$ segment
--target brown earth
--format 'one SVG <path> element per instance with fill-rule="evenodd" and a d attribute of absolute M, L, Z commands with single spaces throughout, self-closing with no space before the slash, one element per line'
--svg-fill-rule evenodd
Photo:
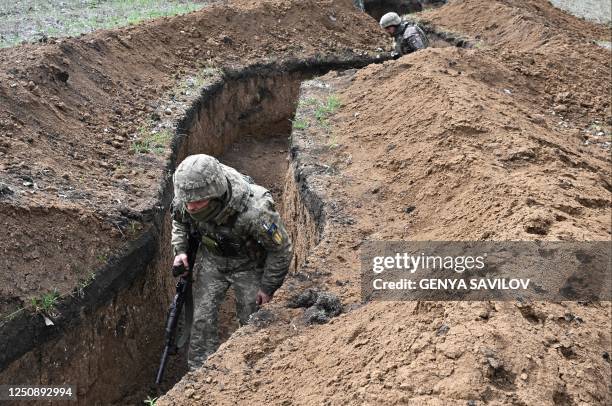
<path fill-rule="evenodd" d="M 343 105 L 326 126 L 319 125 L 308 108 L 299 108 L 297 118 L 311 120 L 307 130 L 294 130 L 294 138 L 309 140 L 308 152 L 316 151 L 316 166 L 324 169 L 311 176 L 308 184 L 324 200 L 327 221 L 320 240 L 266 310 L 277 320 L 265 328 L 258 324 L 239 329 L 199 371 L 189 374 L 157 403 L 161 405 L 232 404 L 394 404 L 603 405 L 612 403 L 610 353 L 612 349 L 610 302 L 593 303 L 429 302 L 360 304 L 359 247 L 364 240 L 610 240 L 612 222 L 610 170 L 610 52 L 590 42 L 610 34 L 609 29 L 581 21 L 536 0 L 483 2 L 466 0 L 453 2 L 437 10 L 421 14 L 419 18 L 482 41 L 474 50 L 450 48 L 430 49 L 352 73 L 321 78 L 330 88 L 303 87 L 302 101 L 338 95 Z M 286 299 L 295 289 L 316 286 L 339 294 L 347 312 L 324 326 L 305 326 L 300 310 L 285 309 Z"/>
<path fill-rule="evenodd" d="M 8 271 L 0 274 L 0 314 L 4 315 L 28 302 L 28 298 L 42 295 L 54 288 L 64 295 L 85 279 L 78 270 L 94 271 L 126 241 L 136 237 L 147 222 L 164 172 L 170 136 L 190 97 L 211 76 L 218 75 L 221 69 L 290 58 L 322 58 L 328 55 L 351 55 L 373 52 L 383 41 L 376 24 L 368 16 L 356 11 L 349 0 L 311 1 L 255 1 L 238 0 L 215 5 L 186 15 L 162 19 L 128 28 L 97 32 L 76 38 L 52 40 L 47 43 L 0 50 L 0 209 L 3 227 L 9 230 L 9 238 L 0 238 L 1 266 Z"/>

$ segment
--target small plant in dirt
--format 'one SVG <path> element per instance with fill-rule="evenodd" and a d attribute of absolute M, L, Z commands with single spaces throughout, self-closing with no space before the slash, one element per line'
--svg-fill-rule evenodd
<path fill-rule="evenodd" d="M 310 106 L 319 104 L 319 102 L 316 98 L 312 97 L 307 97 L 309 98 L 301 99 L 299 102 L 300 107 L 303 106 Z"/>
<path fill-rule="evenodd" d="M 330 95 L 324 103 L 319 105 L 315 111 L 315 117 L 321 122 L 325 121 L 328 117 L 335 113 L 341 105 L 340 99 L 334 95 Z"/>
<path fill-rule="evenodd" d="M 296 119 L 292 121 L 293 128 L 299 130 L 303 130 L 309 127 L 309 123 L 306 119 L 302 118 L 296 118 Z"/>
<path fill-rule="evenodd" d="M 149 396 L 146 397 L 148 398 L 144 400 L 145 405 L 150 406 L 155 406 L 158 398 L 157 397 L 153 398 L 152 398 Z"/>
<path fill-rule="evenodd" d="M 338 147 L 339 145 L 337 141 L 337 138 L 336 134 L 332 134 L 330 138 L 329 145 L 329 149 L 334 149 Z"/>
<path fill-rule="evenodd" d="M 94 273 L 93 271 L 89 273 L 85 279 L 80 280 L 75 291 L 75 292 L 78 297 L 82 297 L 86 296 L 84 291 L 95 279 L 95 271 Z"/>
<path fill-rule="evenodd" d="M 319 104 L 314 113 L 316 119 L 325 129 L 329 130 L 330 126 L 328 120 L 329 117 L 336 112 L 341 105 L 340 99 L 334 95 L 330 95 L 324 103 Z"/>
<path fill-rule="evenodd" d="M 31 299 L 31 304 L 34 310 L 34 311 L 48 313 L 52 312 L 57 304 L 60 297 L 58 290 L 53 290 L 52 292 L 46 293 L 41 296 L 37 298 L 35 297 Z"/>
<path fill-rule="evenodd" d="M 140 222 L 136 221 L 130 221 L 130 222 L 127 228 L 127 231 L 130 236 L 134 236 L 142 229 L 142 225 Z"/>
<path fill-rule="evenodd" d="M 172 137 L 171 131 L 167 129 L 148 133 L 141 127 L 139 138 L 133 141 L 131 148 L 132 152 L 141 154 L 148 153 L 154 153 L 159 155 L 163 154 Z"/>
<path fill-rule="evenodd" d="M 25 307 L 22 307 L 5 316 L 2 316 L 3 321 L 9 321 L 13 320 L 16 316 L 24 310 L 25 310 Z"/>

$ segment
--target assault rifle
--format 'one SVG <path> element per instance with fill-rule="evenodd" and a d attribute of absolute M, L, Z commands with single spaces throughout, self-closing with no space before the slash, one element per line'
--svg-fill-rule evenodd
<path fill-rule="evenodd" d="M 180 277 L 176 284 L 176 293 L 169 309 L 165 329 L 165 344 L 155 382 L 158 386 L 162 380 L 167 361 L 169 355 L 177 353 L 177 347 L 175 342 L 178 323 L 183 308 L 187 302 L 187 313 L 193 312 L 193 300 L 191 294 L 192 271 L 195 263 L 195 259 L 201 239 L 198 235 L 193 234 L 189 236 L 187 254 L 188 258 L 189 270 L 185 269 L 184 265 L 173 266 L 172 271 L 173 277 Z M 185 334 L 189 334 L 192 314 L 186 314 L 186 323 Z M 184 275 L 187 271 L 188 275 Z"/>

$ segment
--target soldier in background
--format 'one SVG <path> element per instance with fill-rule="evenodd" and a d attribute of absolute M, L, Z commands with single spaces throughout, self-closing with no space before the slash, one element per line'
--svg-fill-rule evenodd
<path fill-rule="evenodd" d="M 380 21 L 380 25 L 388 34 L 394 38 L 394 52 L 391 54 L 396 58 L 426 48 L 430 45 L 427 37 L 421 28 L 417 25 L 401 19 L 398 14 L 393 11 L 382 16 Z"/>
<path fill-rule="evenodd" d="M 200 154 L 187 157 L 177 168 L 173 178 L 175 198 L 173 202 L 172 245 L 174 252 L 174 266 L 183 265 L 189 267 L 187 259 L 188 235 L 194 231 L 199 231 L 202 241 L 192 273 L 193 281 L 193 323 L 191 330 L 188 363 L 191 370 L 198 368 L 219 347 L 218 324 L 218 313 L 229 286 L 234 288 L 236 299 L 237 315 L 241 325 L 247 323 L 250 315 L 258 310 L 259 306 L 270 301 L 275 291 L 282 285 L 292 257 L 292 244 L 269 191 L 253 183 L 250 178 L 206 155 Z"/>

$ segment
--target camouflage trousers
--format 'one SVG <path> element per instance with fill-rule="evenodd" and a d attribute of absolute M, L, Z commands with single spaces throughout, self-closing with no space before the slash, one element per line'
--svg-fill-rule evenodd
<path fill-rule="evenodd" d="M 194 267 L 193 295 L 194 305 L 194 312 L 188 351 L 188 363 L 190 371 L 196 369 L 203 365 L 209 355 L 215 352 L 219 346 L 219 309 L 225 298 L 228 289 L 231 285 L 235 292 L 237 315 L 241 326 L 247 323 L 250 315 L 258 310 L 256 302 L 256 294 L 260 287 L 263 270 L 256 268 L 255 263 L 248 259 L 235 259 L 213 256 L 204 248 L 198 254 L 198 258 Z"/>

